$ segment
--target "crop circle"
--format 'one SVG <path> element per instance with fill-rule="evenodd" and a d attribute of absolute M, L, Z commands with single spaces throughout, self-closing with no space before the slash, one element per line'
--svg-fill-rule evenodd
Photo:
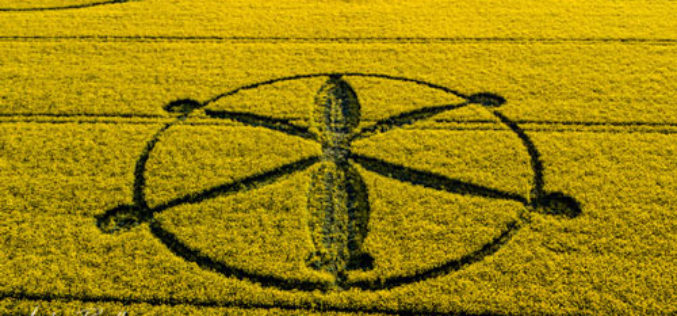
<path fill-rule="evenodd" d="M 454 272 L 494 254 L 528 223 L 528 212 L 572 218 L 582 213 L 578 201 L 560 192 L 548 192 L 544 190 L 543 168 L 537 148 L 521 127 L 497 110 L 507 101 L 503 97 L 486 92 L 467 95 L 439 85 L 415 79 L 377 74 L 351 73 L 320 73 L 279 78 L 240 87 L 226 92 L 204 102 L 187 99 L 172 101 L 163 108 L 168 112 L 178 115 L 177 119 L 161 128 L 148 142 L 135 167 L 134 204 L 116 207 L 97 217 L 99 226 L 105 233 L 117 233 L 131 228 L 143 222 L 148 222 L 153 235 L 178 256 L 207 270 L 277 288 L 309 291 L 316 290 L 343 289 L 382 290 L 428 279 Z M 317 142 L 322 145 L 322 155 L 306 158 L 257 174 L 172 198 L 160 204 L 150 206 L 145 195 L 147 163 L 166 133 L 186 120 L 192 113 L 228 96 L 279 82 L 326 76 L 326 82 L 319 90 L 311 116 L 318 128 L 311 129 L 271 117 L 242 112 L 203 110 L 210 118 L 230 120 Z M 333 275 L 334 282 L 296 280 L 269 274 L 256 272 L 212 258 L 200 249 L 193 248 L 153 218 L 158 214 L 181 205 L 192 204 L 274 183 L 281 178 L 307 169 L 315 165 L 322 165 L 315 171 L 314 181 L 308 194 L 315 203 L 309 204 L 311 214 L 319 214 L 310 230 L 317 252 L 308 256 L 307 265 L 319 271 Z M 507 223 L 503 231 L 481 247 L 460 257 L 412 274 L 397 275 L 375 280 L 349 280 L 346 276 L 349 270 L 371 270 L 374 258 L 362 248 L 362 242 L 368 233 L 369 195 L 360 174 L 355 169 L 356 164 L 367 170 L 401 182 L 419 185 L 439 191 L 484 198 L 517 202 L 525 206 L 518 220 Z M 351 144 L 355 139 L 372 137 L 374 131 L 380 133 L 471 104 L 481 105 L 520 140 L 529 159 L 533 175 L 533 184 L 529 196 L 525 196 L 390 163 L 351 152 Z M 427 107 L 400 114 L 377 122 L 370 126 L 357 128 L 360 112 L 358 93 L 343 78 L 369 77 L 416 84 L 448 93 L 465 100 L 459 104 Z M 327 230 L 345 232 L 343 239 L 323 237 Z"/>

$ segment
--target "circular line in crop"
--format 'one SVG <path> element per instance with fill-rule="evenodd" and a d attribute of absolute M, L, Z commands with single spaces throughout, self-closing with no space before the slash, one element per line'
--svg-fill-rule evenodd
<path fill-rule="evenodd" d="M 317 157 L 296 162 L 239 180 L 180 197 L 154 208 L 149 208 L 144 193 L 146 163 L 161 135 L 176 123 L 183 122 L 193 110 L 205 107 L 211 103 L 244 90 L 249 90 L 278 82 L 317 77 L 339 78 L 343 76 L 368 77 L 407 82 L 443 91 L 463 98 L 467 102 L 401 113 L 381 123 L 395 127 L 470 104 L 481 104 L 521 140 L 531 160 L 531 167 L 534 174 L 534 184 L 530 198 L 519 196 L 427 172 L 390 164 L 373 158 L 351 155 L 352 159 L 368 169 L 383 175 L 387 173 L 381 169 L 395 170 L 398 176 L 384 175 L 400 181 L 420 184 L 442 191 L 518 201 L 530 210 L 549 215 L 562 215 L 572 219 L 580 214 L 580 206 L 576 200 L 560 192 L 547 192 L 543 190 L 543 166 L 540 160 L 540 154 L 529 137 L 517 123 L 495 110 L 488 110 L 503 105 L 506 101 L 502 96 L 487 92 L 466 95 L 449 88 L 420 80 L 380 74 L 360 73 L 316 73 L 283 77 L 237 87 L 203 102 L 187 99 L 176 100 L 166 105 L 163 109 L 169 113 L 180 114 L 177 120 L 164 126 L 151 138 L 136 164 L 133 205 L 114 208 L 99 217 L 100 228 L 113 232 L 128 229 L 143 221 L 150 221 L 151 233 L 176 255 L 189 262 L 196 262 L 201 268 L 214 271 L 223 275 L 285 290 L 311 291 L 327 289 L 332 285 L 320 282 L 292 280 L 247 270 L 224 262 L 217 261 L 202 253 L 200 249 L 191 248 L 177 236 L 163 228 L 161 223 L 151 220 L 154 214 L 185 203 L 196 203 L 222 194 L 238 192 L 244 188 L 248 190 L 259 184 L 272 183 L 282 176 L 303 170 L 318 162 Z M 500 234 L 478 249 L 461 257 L 410 275 L 393 276 L 385 279 L 352 281 L 342 284 L 344 289 L 355 288 L 365 290 L 383 290 L 448 274 L 480 261 L 500 250 L 526 223 L 519 220 L 507 224 Z M 314 139 L 306 129 L 272 117 L 240 112 L 205 110 L 206 115 L 216 118 L 232 119 L 247 125 L 267 128 L 291 135 Z"/>

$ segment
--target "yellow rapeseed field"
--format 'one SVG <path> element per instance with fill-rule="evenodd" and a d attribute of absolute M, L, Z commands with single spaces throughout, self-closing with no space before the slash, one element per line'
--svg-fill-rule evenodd
<path fill-rule="evenodd" d="M 677 312 L 677 1 L 388 1 L 374 0 L 340 1 L 0 0 L 0 315 L 157 315 L 544 314 L 659 315 Z"/>

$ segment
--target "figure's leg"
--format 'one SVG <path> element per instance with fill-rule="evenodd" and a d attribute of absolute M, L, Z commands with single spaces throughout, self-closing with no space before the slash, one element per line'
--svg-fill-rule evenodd
<path fill-rule="evenodd" d="M 369 270 L 373 265 L 373 258 L 363 250 L 363 244 L 368 232 L 369 211 L 368 196 L 364 182 L 355 169 L 347 164 L 336 165 L 330 162 L 323 162 L 313 173 L 309 193 L 309 229 L 315 250 L 308 259 L 307 264 L 317 270 L 329 272 L 340 277 L 345 271 L 358 269 Z"/>
<path fill-rule="evenodd" d="M 311 176 L 311 182 L 308 194 L 308 205 L 309 217 L 308 221 L 311 238 L 316 249 L 307 260 L 308 266 L 320 271 L 325 271 L 337 276 L 342 274 L 348 258 L 347 242 L 348 238 L 347 233 L 349 219 L 347 208 L 348 195 L 344 189 L 345 177 L 335 163 L 326 161 L 320 163 L 318 168 L 314 170 Z"/>
<path fill-rule="evenodd" d="M 374 258 L 364 250 L 363 245 L 368 233 L 368 226 L 370 215 L 370 210 L 367 187 L 359 173 L 352 165 L 345 164 L 346 185 L 346 189 L 348 196 L 348 215 L 349 219 L 348 228 L 348 248 L 350 259 L 347 265 L 347 270 L 372 270 Z"/>

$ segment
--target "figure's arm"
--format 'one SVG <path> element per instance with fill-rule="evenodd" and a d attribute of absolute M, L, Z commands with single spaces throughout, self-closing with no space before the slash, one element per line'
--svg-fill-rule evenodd
<path fill-rule="evenodd" d="M 460 108 L 470 104 L 468 101 L 456 104 L 449 104 L 426 107 L 402 113 L 380 120 L 374 124 L 361 129 L 353 135 L 352 140 L 366 138 L 372 135 L 376 132 L 379 133 L 387 131 L 397 127 L 412 124 L 418 121 L 426 119 L 447 111 Z"/>
<path fill-rule="evenodd" d="M 146 222 L 152 219 L 154 214 L 162 212 L 166 210 L 180 205 L 198 203 L 202 201 L 215 198 L 219 196 L 230 195 L 251 190 L 257 188 L 273 183 L 280 178 L 306 169 L 319 161 L 319 157 L 315 156 L 280 166 L 274 169 L 223 184 L 211 187 L 198 192 L 193 192 L 166 202 L 158 206 L 150 207 L 139 205 L 121 205 L 109 210 L 103 214 L 97 216 L 98 226 L 105 232 L 110 233 L 121 230 L 126 230 L 142 222 Z"/>
<path fill-rule="evenodd" d="M 205 114 L 210 117 L 224 119 L 230 119 L 250 126 L 261 127 L 282 132 L 289 135 L 297 136 L 308 139 L 316 139 L 315 135 L 309 131 L 307 127 L 298 126 L 290 123 L 285 119 L 279 119 L 255 114 L 249 113 L 229 111 L 218 111 L 205 109 Z"/>
<path fill-rule="evenodd" d="M 352 154 L 351 160 L 368 170 L 393 179 L 438 190 L 457 194 L 478 196 L 482 197 L 516 201 L 526 205 L 528 202 L 526 198 L 517 194 L 506 192 L 476 184 L 460 180 L 429 172 L 389 163 L 375 158 L 354 154 Z"/>

